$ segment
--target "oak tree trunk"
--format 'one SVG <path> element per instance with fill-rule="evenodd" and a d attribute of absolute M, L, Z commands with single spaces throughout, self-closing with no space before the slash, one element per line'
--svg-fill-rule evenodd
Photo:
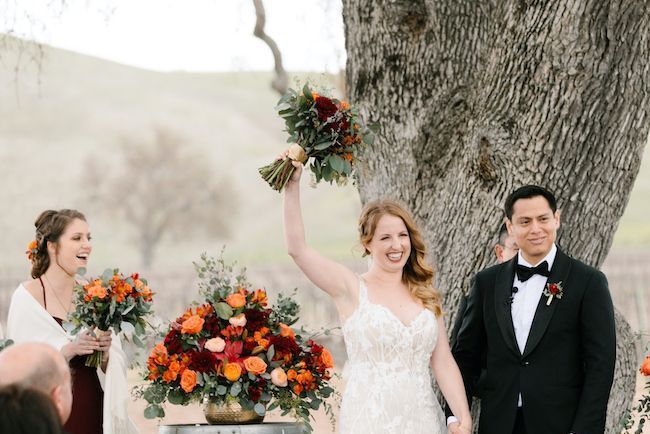
<path fill-rule="evenodd" d="M 375 145 L 365 153 L 359 176 L 359 189 L 363 202 L 382 196 L 398 198 L 410 207 L 424 231 L 437 273 L 437 285 L 443 293 L 448 325 L 455 319 L 456 307 L 473 273 L 493 263 L 491 248 L 497 238 L 497 229 L 504 218 L 502 205 L 507 194 L 523 184 L 533 183 L 545 186 L 557 195 L 563 219 L 557 242 L 569 254 L 598 268 L 605 259 L 640 165 L 641 157 L 648 136 L 650 33 L 650 10 L 644 0 L 470 1 L 448 0 L 342 0 L 348 58 L 346 71 L 349 97 L 367 118 L 381 122 L 382 131 Z M 618 432 L 619 417 L 630 403 L 634 389 L 635 351 L 629 324 L 617 312 L 618 358 L 608 413 L 607 433 Z"/>

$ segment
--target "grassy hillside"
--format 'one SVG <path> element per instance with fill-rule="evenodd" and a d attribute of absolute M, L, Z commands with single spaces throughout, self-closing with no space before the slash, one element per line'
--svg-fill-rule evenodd
<path fill-rule="evenodd" d="M 127 268 L 137 266 L 136 251 L 129 242 L 132 233 L 109 217 L 94 210 L 84 199 L 92 185 L 83 185 L 81 175 L 89 155 L 101 161 L 112 161 L 123 136 L 148 138 L 155 126 L 164 126 L 185 138 L 186 145 L 197 150 L 214 165 L 215 172 L 231 180 L 237 196 L 236 202 L 221 204 L 231 211 L 233 233 L 224 240 L 169 239 L 159 250 L 156 264 L 163 267 L 186 266 L 204 250 L 217 252 L 223 242 L 228 244 L 227 255 L 252 265 L 287 261 L 282 239 L 280 197 L 260 180 L 257 170 L 285 147 L 283 126 L 273 109 L 278 97 L 270 90 L 268 73 L 191 74 L 146 71 L 60 50 L 45 47 L 41 71 L 29 62 L 29 51 L 20 58 L 14 53 L 4 51 L 0 56 L 0 175 L 2 180 L 0 224 L 4 230 L 0 242 L 0 262 L 5 267 L 28 267 L 22 251 L 33 236 L 33 221 L 40 210 L 50 207 L 75 207 L 87 211 L 96 242 L 92 266 L 102 268 L 111 264 Z M 359 256 L 351 250 L 356 238 L 355 225 L 360 206 L 356 190 L 351 186 L 343 188 L 322 185 L 315 189 L 305 188 L 304 206 L 309 238 L 315 247 L 335 258 L 345 260 Z M 615 240 L 616 247 L 650 246 L 650 223 L 648 219 L 650 188 L 650 158 L 646 155 L 644 164 Z M 311 75 L 310 80 L 332 87 L 331 78 L 323 75 Z M 22 66 L 16 75 L 15 65 Z"/>
<path fill-rule="evenodd" d="M 222 240 L 167 240 L 159 252 L 156 264 L 162 266 L 186 264 L 204 250 L 217 252 L 223 242 L 228 245 L 227 253 L 249 264 L 286 261 L 281 224 L 281 196 L 272 190 L 260 179 L 257 168 L 267 163 L 287 145 L 282 123 L 273 110 L 278 97 L 269 87 L 271 75 L 267 73 L 200 74 L 150 72 L 47 47 L 41 73 L 29 65 L 21 70 L 16 82 L 13 68 L 18 61 L 15 56 L 4 54 L 0 71 L 0 171 L 4 187 L 1 193 L 5 206 L 0 218 L 0 225 L 10 229 L 0 241 L 0 261 L 7 266 L 27 266 L 22 254 L 25 245 L 33 236 L 33 222 L 38 212 L 47 207 L 76 207 L 87 211 L 95 239 L 93 264 L 103 267 L 120 257 L 121 267 L 137 263 L 136 252 L 128 242 L 131 232 L 108 217 L 97 213 L 85 202 L 86 192 L 94 186 L 81 184 L 83 166 L 89 155 L 106 162 L 114 157 L 123 136 L 148 138 L 155 126 L 163 126 L 181 135 L 187 144 L 212 162 L 218 175 L 229 179 L 236 193 L 236 201 L 223 204 L 233 219 L 231 236 Z M 305 214 L 312 243 L 325 252 L 339 259 L 349 258 L 355 237 L 355 221 L 360 208 L 358 195 L 352 186 L 341 188 L 322 185 L 315 189 L 305 188 Z M 309 80 L 331 87 L 330 78 L 315 74 Z"/>

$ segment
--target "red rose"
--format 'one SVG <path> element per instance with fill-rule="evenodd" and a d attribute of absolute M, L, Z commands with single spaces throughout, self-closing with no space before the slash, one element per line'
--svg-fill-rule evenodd
<path fill-rule="evenodd" d="M 331 117 L 339 110 L 332 100 L 326 97 L 319 96 L 315 102 L 315 106 L 317 111 L 318 117 L 321 121 L 326 121 Z"/>
<path fill-rule="evenodd" d="M 554 283 L 550 283 L 548 289 L 549 287 L 549 292 L 554 295 L 558 294 L 559 290 L 558 285 Z"/>

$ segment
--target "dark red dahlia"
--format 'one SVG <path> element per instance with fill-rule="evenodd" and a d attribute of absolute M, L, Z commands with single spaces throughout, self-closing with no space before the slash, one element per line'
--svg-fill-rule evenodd
<path fill-rule="evenodd" d="M 250 331 L 258 331 L 262 327 L 268 325 L 268 320 L 271 310 L 269 309 L 263 310 L 253 309 L 249 309 L 244 312 L 247 321 L 246 325 L 246 329 Z"/>
<path fill-rule="evenodd" d="M 195 371 L 200 372 L 209 372 L 214 370 L 216 361 L 216 356 L 211 351 L 205 350 L 200 352 L 194 351 L 188 353 L 190 359 L 189 368 Z"/>
<path fill-rule="evenodd" d="M 338 110 L 337 106 L 336 106 L 332 100 L 326 97 L 319 96 L 316 100 L 315 104 L 318 116 L 319 119 L 324 122 L 329 118 L 333 116 Z"/>
<path fill-rule="evenodd" d="M 178 354 L 183 352 L 182 342 L 181 338 L 181 334 L 179 330 L 172 328 L 165 337 L 164 342 L 165 347 L 167 348 L 168 354 Z"/>

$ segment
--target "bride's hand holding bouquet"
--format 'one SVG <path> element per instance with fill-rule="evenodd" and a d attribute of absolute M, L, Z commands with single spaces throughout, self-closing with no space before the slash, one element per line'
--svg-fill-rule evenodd
<path fill-rule="evenodd" d="M 343 184 L 353 173 L 357 165 L 359 152 L 363 146 L 372 144 L 379 125 L 364 123 L 357 110 L 346 102 L 325 96 L 312 91 L 306 84 L 300 94 L 291 88 L 280 100 L 276 108 L 280 116 L 285 120 L 286 130 L 289 134 L 288 142 L 292 144 L 281 159 L 277 159 L 272 163 L 259 169 L 263 179 L 275 190 L 282 191 L 291 178 L 297 164 L 308 164 L 317 184 L 321 180 Z"/>

